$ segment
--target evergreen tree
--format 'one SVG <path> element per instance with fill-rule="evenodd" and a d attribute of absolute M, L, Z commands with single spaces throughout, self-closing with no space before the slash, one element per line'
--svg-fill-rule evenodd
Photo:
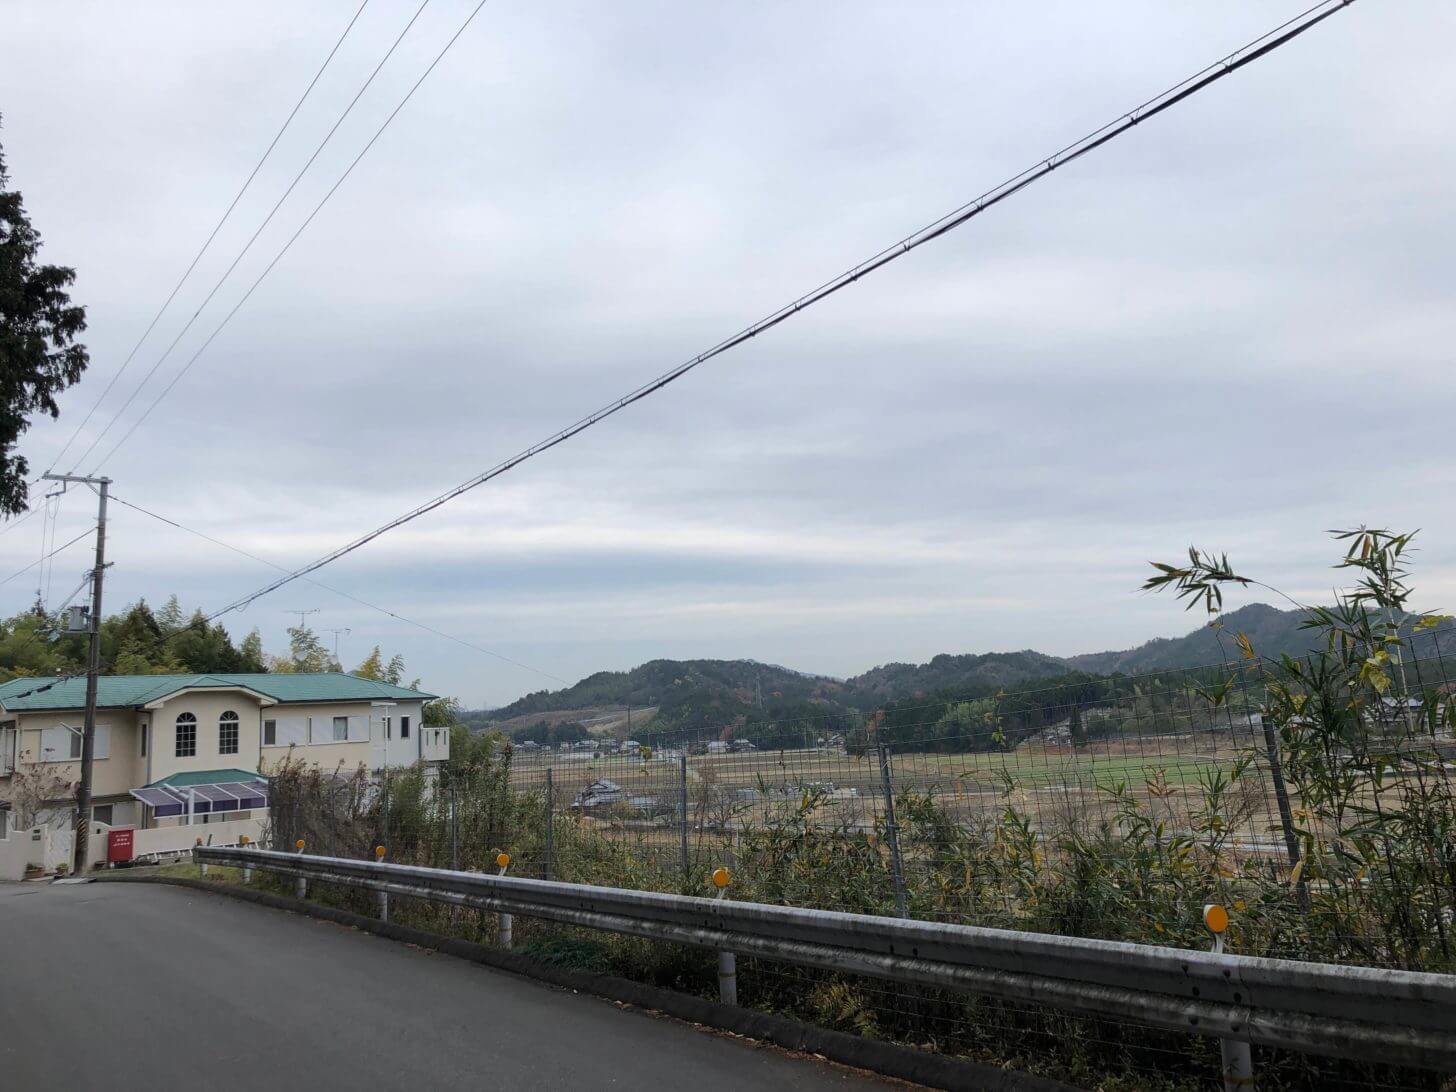
<path fill-rule="evenodd" d="M 120 646 L 113 659 L 108 673 L 119 675 L 166 674 L 181 673 L 181 665 L 168 662 L 158 664 L 148 654 L 147 647 L 133 638 L 127 638 Z"/>
<path fill-rule="evenodd" d="M 163 632 L 169 634 L 182 626 L 183 612 L 177 595 L 173 594 L 168 599 L 161 611 L 157 614 L 156 619 Z"/>
<path fill-rule="evenodd" d="M 198 673 L 228 673 L 241 670 L 241 657 L 223 626 L 209 625 L 199 609 L 166 643 L 168 652 L 186 671 Z"/>
<path fill-rule="evenodd" d="M 27 508 L 29 464 L 25 458 L 13 453 L 16 443 L 29 426 L 29 416 L 38 411 L 58 417 L 57 395 L 79 380 L 89 362 L 87 349 L 75 339 L 86 327 L 85 308 L 72 304 L 66 288 L 74 282 L 76 272 L 68 267 L 36 264 L 41 239 L 27 216 L 20 192 L 7 190 L 8 179 L 3 152 L 0 147 L 0 514 L 13 515 Z"/>
<path fill-rule="evenodd" d="M 267 669 L 260 631 L 255 626 L 243 640 L 239 649 L 241 660 L 240 671 L 247 673 L 263 673 Z"/>
<path fill-rule="evenodd" d="M 268 671 L 270 662 L 255 628 L 238 648 L 222 625 L 209 624 L 199 610 L 184 625 L 180 606 L 175 595 L 158 615 L 143 600 L 101 620 L 102 667 L 105 673 L 118 675 L 259 672 Z M 0 681 L 23 675 L 28 677 L 84 673 L 87 659 L 87 641 L 84 635 L 64 633 L 59 618 L 28 611 L 0 622 Z M 300 653 L 310 666 L 298 668 L 292 660 L 281 660 L 281 670 L 328 670 L 331 665 L 315 637 L 316 653 Z M 168 629 L 164 624 L 169 618 L 177 621 Z"/>
<path fill-rule="evenodd" d="M 46 639 L 46 635 L 37 631 L 51 626 L 51 619 L 28 611 L 0 624 L 0 678 L 48 676 L 70 671 L 79 666 L 62 657 L 55 646 Z"/>

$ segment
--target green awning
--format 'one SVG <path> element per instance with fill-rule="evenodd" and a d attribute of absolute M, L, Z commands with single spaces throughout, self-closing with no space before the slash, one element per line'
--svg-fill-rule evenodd
<path fill-rule="evenodd" d="M 148 788 L 184 788 L 202 785 L 223 784 L 232 784 L 262 780 L 261 774 L 233 768 L 216 770 L 185 772 L 173 774 L 144 786 Z"/>

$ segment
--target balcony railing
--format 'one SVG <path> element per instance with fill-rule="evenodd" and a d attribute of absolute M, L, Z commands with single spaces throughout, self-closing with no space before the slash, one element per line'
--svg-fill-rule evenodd
<path fill-rule="evenodd" d="M 425 762 L 439 762 L 447 760 L 450 756 L 450 736 L 449 729 L 445 727 L 425 727 L 420 730 L 421 760 Z"/>

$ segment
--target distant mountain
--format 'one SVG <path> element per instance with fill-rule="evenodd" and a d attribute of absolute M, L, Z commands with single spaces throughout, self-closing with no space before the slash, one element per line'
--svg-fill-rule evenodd
<path fill-rule="evenodd" d="M 1237 659 L 1240 653 L 1232 641 L 1240 632 L 1248 636 L 1257 654 L 1271 659 L 1284 655 L 1300 656 L 1324 646 L 1321 631 L 1300 628 L 1308 615 L 1298 609 L 1282 610 L 1263 604 L 1252 604 L 1219 616 L 1217 629 L 1207 624 L 1180 638 L 1151 640 L 1133 649 L 1071 656 L 1064 661 L 1069 667 L 1095 674 L 1139 674 L 1163 670 L 1211 665 Z M 1437 641 L 1443 642 L 1443 654 L 1450 649 L 1456 627 L 1449 621 L 1415 635 L 1408 626 L 1403 628 L 1419 658 L 1432 655 Z"/>
<path fill-rule="evenodd" d="M 1216 629 L 1206 624 L 1182 637 L 1153 639 L 1132 649 L 1075 655 L 1064 660 L 1068 667 L 1096 674 L 1139 674 L 1161 670 L 1202 666 L 1237 659 L 1239 654 L 1233 640 L 1238 633 L 1246 634 L 1259 654 L 1268 657 L 1304 654 L 1319 647 L 1321 639 L 1318 633 L 1299 628 L 1307 616 L 1299 610 L 1282 610 L 1257 602 L 1219 616 L 1220 626 Z"/>
<path fill-rule="evenodd" d="M 1300 628 L 1304 613 L 1255 603 L 1221 616 L 1217 629 L 1205 624 L 1178 638 L 1157 638 L 1131 649 L 1057 657 L 1034 651 L 939 655 L 924 664 L 888 663 L 842 681 L 749 660 L 655 660 L 625 672 L 599 672 L 566 689 L 532 693 L 500 709 L 464 714 L 462 719 L 473 728 L 510 721 L 512 729 L 568 720 L 584 721 L 594 731 L 623 731 L 627 720 L 619 714 L 628 707 L 650 716 L 654 732 L 812 717 L 858 710 L 873 710 L 904 698 L 984 694 L 1034 681 L 1049 683 L 1075 673 L 1098 675 L 1133 674 L 1207 666 L 1237 659 L 1235 635 L 1245 633 L 1261 656 L 1300 655 L 1320 646 L 1319 633 Z M 1450 623 L 1439 628 L 1442 635 L 1456 634 Z"/>
<path fill-rule="evenodd" d="M 532 715 L 614 707 L 656 707 L 655 726 L 672 728 L 691 728 L 730 723 L 738 717 L 786 717 L 802 711 L 845 707 L 853 697 L 842 682 L 750 660 L 655 660 L 625 672 L 597 672 L 567 689 L 535 692 L 489 714 L 493 721 L 516 720 Z"/>
<path fill-rule="evenodd" d="M 1068 673 L 1069 666 L 1066 660 L 1031 650 L 1016 652 L 957 655 L 941 654 L 925 664 L 891 663 L 876 667 L 862 674 L 845 680 L 845 686 L 855 694 L 861 703 L 875 704 L 937 692 L 1012 685 L 1034 678 L 1042 678 Z"/>

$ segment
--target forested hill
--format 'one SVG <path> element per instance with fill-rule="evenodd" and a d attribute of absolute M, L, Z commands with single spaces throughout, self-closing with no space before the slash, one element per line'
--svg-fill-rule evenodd
<path fill-rule="evenodd" d="M 887 663 L 842 681 L 748 660 L 655 660 L 628 671 L 595 673 L 568 689 L 535 692 L 495 711 L 465 714 L 466 722 L 476 726 L 540 715 L 558 723 L 573 711 L 599 711 L 610 708 L 656 709 L 655 725 L 659 730 L 696 727 L 852 710 L 871 710 L 902 699 L 934 695 L 977 695 L 1080 672 L 1100 675 L 1131 674 L 1215 664 L 1237 656 L 1233 635 L 1245 632 L 1262 655 L 1299 654 L 1314 647 L 1318 637 L 1300 627 L 1301 613 L 1257 603 L 1223 615 L 1219 631 L 1205 624 L 1178 638 L 1153 640 L 1132 649 L 1058 657 L 1032 650 L 976 654 L 942 654 L 923 664 Z"/>
<path fill-rule="evenodd" d="M 625 672 L 598 672 L 563 690 L 534 692 L 490 714 L 492 720 L 506 720 L 534 714 L 612 706 L 657 707 L 659 718 L 678 724 L 713 723 L 715 715 L 727 720 L 747 709 L 790 706 L 808 703 L 843 703 L 848 696 L 844 683 L 749 660 L 655 660 Z"/>
<path fill-rule="evenodd" d="M 1063 661 L 1070 667 L 1096 674 L 1138 674 L 1166 669 L 1202 666 L 1237 658 L 1239 654 L 1232 640 L 1239 632 L 1247 635 L 1256 651 L 1262 656 L 1277 657 L 1283 654 L 1299 655 L 1315 649 L 1321 643 L 1318 633 L 1300 628 L 1307 615 L 1297 609 L 1283 610 L 1260 603 L 1248 605 L 1222 615 L 1217 630 L 1205 624 L 1182 637 L 1153 639 L 1132 649 L 1075 655 Z M 1189 617 L 1203 617 L 1194 612 Z"/>
<path fill-rule="evenodd" d="M 1216 664 L 1239 658 L 1233 638 L 1243 632 L 1261 657 L 1276 658 L 1283 655 L 1301 656 L 1322 646 L 1323 637 L 1319 631 L 1301 628 L 1308 615 L 1296 609 L 1280 610 L 1265 604 L 1252 604 L 1220 616 L 1218 629 L 1205 625 L 1181 638 L 1151 640 L 1133 649 L 1071 656 L 1064 661 L 1070 668 L 1095 674 L 1135 674 Z M 1434 642 L 1440 640 L 1443 654 L 1456 638 L 1456 626 L 1449 620 L 1416 634 L 1402 622 L 1418 656 L 1431 656 Z"/>
<path fill-rule="evenodd" d="M 941 654 L 924 664 L 892 663 L 879 666 L 845 681 L 845 687 L 862 702 L 871 706 L 905 697 L 931 693 L 1013 685 L 1027 680 L 1064 674 L 1070 669 L 1066 660 L 1030 650 L 1017 652 L 957 655 Z"/>

